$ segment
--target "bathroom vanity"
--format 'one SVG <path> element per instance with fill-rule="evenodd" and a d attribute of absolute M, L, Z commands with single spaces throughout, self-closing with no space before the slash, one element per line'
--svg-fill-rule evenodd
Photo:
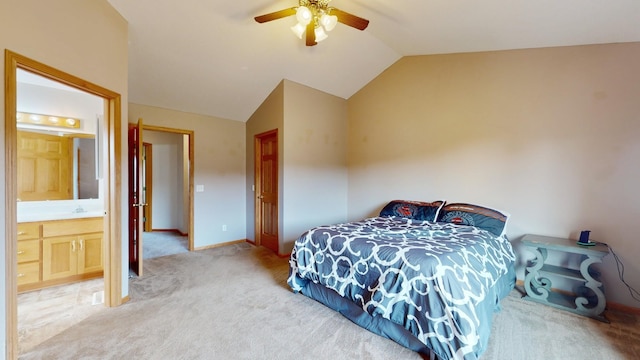
<path fill-rule="evenodd" d="M 22 222 L 18 223 L 18 242 L 17 247 L 18 269 L 17 273 L 18 293 L 50 286 L 80 281 L 103 276 L 103 217 L 77 217 L 66 219 L 43 221 Z"/>

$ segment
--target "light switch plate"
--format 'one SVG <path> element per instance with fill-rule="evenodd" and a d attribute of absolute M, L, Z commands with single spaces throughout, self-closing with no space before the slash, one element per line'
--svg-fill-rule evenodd
<path fill-rule="evenodd" d="M 196 185 L 196 192 L 204 192 L 204 185 Z"/>

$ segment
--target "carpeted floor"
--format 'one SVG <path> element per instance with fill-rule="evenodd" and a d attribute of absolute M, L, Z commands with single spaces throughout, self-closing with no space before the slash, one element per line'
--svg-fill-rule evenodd
<path fill-rule="evenodd" d="M 142 236 L 143 242 L 143 259 L 145 260 L 158 257 L 188 252 L 188 237 L 180 235 L 179 233 L 170 231 L 156 231 L 152 232 L 144 232 Z"/>
<path fill-rule="evenodd" d="M 362 329 L 328 308 L 300 294 L 293 294 L 287 286 L 288 262 L 265 249 L 245 244 L 238 244 L 224 247 L 151 259 L 145 262 L 145 277 L 130 279 L 130 302 L 117 308 L 105 309 L 37 346 L 20 357 L 23 359 L 346 359 L 421 359 L 418 355 L 390 341 Z M 640 323 L 637 316 L 607 312 L 611 325 L 521 299 L 515 290 L 503 302 L 503 310 L 495 315 L 489 347 L 482 359 L 640 359 Z"/>

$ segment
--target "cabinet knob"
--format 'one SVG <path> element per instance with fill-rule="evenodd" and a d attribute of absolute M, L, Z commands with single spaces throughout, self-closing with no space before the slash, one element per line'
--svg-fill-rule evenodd
<path fill-rule="evenodd" d="M 17 276 L 18 278 L 23 277 L 26 275 L 23 273 L 18 273 Z"/>
<path fill-rule="evenodd" d="M 25 253 L 25 251 L 23 250 L 19 250 L 21 251 L 17 251 L 17 255 L 21 255 Z"/>
<path fill-rule="evenodd" d="M 24 231 L 20 231 L 16 234 L 19 235 L 24 235 L 27 233 Z"/>

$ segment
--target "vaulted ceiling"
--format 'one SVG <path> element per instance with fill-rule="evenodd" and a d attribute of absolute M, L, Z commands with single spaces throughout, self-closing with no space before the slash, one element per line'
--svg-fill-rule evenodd
<path fill-rule="evenodd" d="M 129 23 L 129 102 L 241 121 L 246 121 L 281 80 L 287 79 L 347 99 L 403 56 L 640 41 L 640 0 L 630 0 L 333 0 L 329 5 L 370 20 L 369 27 L 362 32 L 339 23 L 326 40 L 313 47 L 306 47 L 303 41 L 293 35 L 289 28 L 296 23 L 294 16 L 261 24 L 252 20 L 255 16 L 299 5 L 297 0 L 108 0 Z"/>

